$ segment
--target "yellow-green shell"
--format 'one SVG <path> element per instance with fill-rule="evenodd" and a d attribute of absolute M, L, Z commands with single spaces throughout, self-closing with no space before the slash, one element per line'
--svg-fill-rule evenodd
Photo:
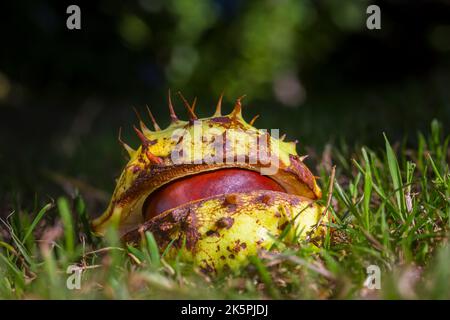
<path fill-rule="evenodd" d="M 192 261 L 202 269 L 209 272 L 216 272 L 225 268 L 236 269 L 246 264 L 248 256 L 255 255 L 262 249 L 269 249 L 283 232 L 283 242 L 305 239 L 307 232 L 313 230 L 322 213 L 322 208 L 309 199 L 274 191 L 254 191 L 245 193 L 239 193 L 217 196 L 189 203 L 168 211 L 140 226 L 138 232 L 132 232 L 124 236 L 125 241 L 138 242 L 137 236 L 145 231 L 151 231 L 163 248 L 171 244 L 172 254 L 178 254 L 181 248 L 183 260 Z M 318 227 L 314 235 L 320 234 L 324 230 Z"/>
<path fill-rule="evenodd" d="M 222 116 L 219 107 L 213 117 L 201 119 L 194 117 L 189 121 L 181 121 L 176 117 L 170 104 L 172 123 L 167 129 L 151 131 L 141 122 L 141 130 L 135 129 L 143 144 L 135 151 L 125 144 L 124 145 L 131 157 L 120 176 L 108 207 L 102 216 L 93 221 L 94 230 L 99 234 L 103 234 L 109 225 L 117 226 L 125 241 L 130 239 L 144 229 L 148 229 L 154 232 L 161 246 L 164 246 L 165 240 L 186 239 L 187 243 L 184 253 L 203 268 L 218 270 L 226 265 L 231 268 L 238 266 L 250 254 L 254 254 L 260 248 L 268 248 L 276 237 L 280 234 L 280 227 L 301 211 L 294 224 L 300 238 L 319 220 L 321 208 L 313 202 L 321 197 L 321 192 L 314 177 L 296 152 L 296 144 L 270 135 L 270 131 L 257 129 L 243 119 L 241 112 L 241 106 L 239 98 L 230 114 Z M 143 203 L 149 195 L 162 186 L 175 180 L 203 172 L 229 168 L 241 168 L 262 173 L 270 166 L 265 159 L 259 159 L 255 164 L 248 161 L 233 161 L 213 162 L 209 161 L 218 152 L 214 143 L 220 136 L 225 142 L 234 139 L 231 149 L 238 157 L 258 148 L 249 136 L 256 136 L 267 141 L 269 160 L 275 159 L 278 164 L 277 171 L 269 177 L 277 182 L 285 189 L 287 193 L 255 191 L 247 194 L 241 193 L 235 195 L 239 200 L 236 204 L 224 205 L 223 200 L 228 194 L 192 202 L 167 211 L 149 221 L 145 221 L 142 212 Z M 195 220 L 195 232 L 199 237 L 191 248 L 190 235 L 194 229 L 184 229 L 186 221 L 181 219 L 166 230 L 161 229 L 163 220 L 173 218 L 180 212 L 184 212 L 178 216 Z M 231 228 L 213 229 L 219 219 L 232 218 L 234 222 Z M 173 153 L 182 148 L 184 163 L 174 162 Z M 259 201 L 261 196 L 270 194 L 271 201 L 266 203 Z M 190 140 L 180 138 L 182 133 L 187 133 L 194 138 Z M 230 252 L 239 242 L 242 247 L 238 252 Z M 194 137 L 200 128 L 202 135 L 199 140 Z M 211 232 L 218 232 L 211 236 Z"/>

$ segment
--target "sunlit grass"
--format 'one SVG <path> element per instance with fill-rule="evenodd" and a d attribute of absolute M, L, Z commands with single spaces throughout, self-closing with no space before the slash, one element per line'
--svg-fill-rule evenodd
<path fill-rule="evenodd" d="M 68 298 L 104 298 L 119 299 L 142 298 L 160 299 L 175 298 L 263 298 L 286 299 L 363 298 L 421 298 L 450 299 L 450 248 L 448 244 L 450 225 L 450 177 L 448 169 L 448 137 L 444 138 L 438 123 L 433 121 L 429 135 L 419 134 L 417 148 L 411 149 L 399 144 L 391 144 L 386 136 L 384 150 L 374 150 L 366 146 L 351 154 L 350 148 L 326 149 L 333 163 L 324 161 L 319 164 L 320 180 L 325 194 L 323 199 L 328 199 L 327 191 L 331 183 L 334 187 L 328 211 L 333 218 L 325 238 L 320 245 L 304 241 L 296 245 L 274 245 L 271 250 L 249 258 L 249 265 L 236 273 L 208 276 L 176 257 L 168 258 L 164 250 L 160 251 L 151 233 L 145 233 L 139 247 L 123 246 L 115 230 L 110 230 L 102 240 L 92 234 L 89 226 L 87 209 L 81 196 L 77 195 L 72 199 L 62 197 L 50 202 L 34 212 L 24 212 L 18 206 L 1 225 L 5 231 L 0 243 L 0 298 L 12 299 L 31 298 L 63 299 Z M 381 290 L 371 290 L 365 287 L 366 269 L 370 264 L 381 268 Z M 72 290 L 67 289 L 67 267 L 75 264 L 82 269 L 81 288 Z M 335 180 L 330 175 L 332 165 L 336 166 Z"/>

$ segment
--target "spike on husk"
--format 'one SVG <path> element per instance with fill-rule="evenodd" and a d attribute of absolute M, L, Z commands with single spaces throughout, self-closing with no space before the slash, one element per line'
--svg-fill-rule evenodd
<path fill-rule="evenodd" d="M 143 148 L 147 148 L 150 144 L 150 140 L 135 126 L 133 126 L 133 128 L 136 133 L 138 137 L 141 141 L 142 145 Z"/>
<path fill-rule="evenodd" d="M 242 118 L 242 105 L 241 100 L 247 96 L 245 94 L 237 99 L 236 100 L 233 110 L 231 114 L 233 117 L 237 117 Z"/>
<path fill-rule="evenodd" d="M 224 92 L 222 92 L 216 105 L 215 113 L 214 113 L 213 117 L 218 117 L 222 116 L 221 110 L 222 108 L 222 103 Z"/>
<path fill-rule="evenodd" d="M 119 128 L 118 139 L 119 142 L 127 152 L 130 157 L 130 159 L 134 155 L 136 151 L 123 141 L 121 135 L 122 128 L 121 127 Z"/>
<path fill-rule="evenodd" d="M 256 115 L 250 120 L 249 124 L 252 126 L 253 126 L 255 122 L 260 116 L 259 114 L 257 115 Z"/>
<path fill-rule="evenodd" d="M 155 131 L 159 131 L 161 130 L 152 113 L 148 105 L 146 105 L 146 106 L 148 113 L 153 125 Z"/>
<path fill-rule="evenodd" d="M 197 103 L 197 97 L 195 97 L 192 103 L 192 107 L 191 105 L 192 112 L 196 113 L 195 112 L 195 108 Z"/>
<path fill-rule="evenodd" d="M 149 149 L 149 147 L 155 143 L 154 141 L 148 139 L 139 129 L 134 126 L 133 127 L 135 131 L 142 143 L 142 147 L 148 159 L 151 163 L 157 164 L 161 164 L 163 161 L 161 158 L 153 154 Z"/>
<path fill-rule="evenodd" d="M 169 88 L 168 93 L 168 103 L 169 111 L 172 124 L 173 123 L 178 122 L 176 121 L 180 121 L 179 120 L 174 110 L 174 109 L 171 98 L 171 92 Z"/>
<path fill-rule="evenodd" d="M 133 109 L 138 119 L 141 130 L 144 134 L 145 135 L 147 135 L 151 133 L 151 130 L 147 127 L 142 119 L 141 115 L 135 107 L 133 107 Z"/>
<path fill-rule="evenodd" d="M 190 120 L 197 120 L 198 118 L 194 112 L 192 107 L 189 104 L 185 98 L 179 90 L 177 93 L 180 97 L 182 99 L 183 103 L 187 110 L 188 111 Z M 196 102 L 196 99 L 193 101 Z"/>

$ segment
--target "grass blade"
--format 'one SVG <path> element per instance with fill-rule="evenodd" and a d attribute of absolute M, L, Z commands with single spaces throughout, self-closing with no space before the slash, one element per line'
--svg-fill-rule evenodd
<path fill-rule="evenodd" d="M 383 134 L 385 139 L 385 143 L 386 151 L 387 162 L 395 194 L 396 199 L 400 214 L 400 218 L 404 221 L 403 213 L 405 212 L 405 204 L 402 185 L 401 174 L 396 155 L 395 154 L 385 134 Z"/>
<path fill-rule="evenodd" d="M 53 203 L 49 203 L 45 205 L 38 213 L 31 224 L 22 240 L 23 243 L 25 243 L 28 238 L 32 233 L 35 228 L 47 211 L 48 212 L 52 207 L 53 209 Z"/>
<path fill-rule="evenodd" d="M 154 237 L 152 233 L 146 230 L 145 235 L 146 241 L 148 253 L 149 253 L 150 262 L 153 266 L 158 267 L 160 266 L 160 259 L 159 248 Z"/>
<path fill-rule="evenodd" d="M 67 199 L 63 197 L 59 197 L 57 201 L 58 210 L 63 224 L 64 230 L 65 242 L 65 246 L 66 250 L 70 255 L 74 253 L 75 246 L 73 221 L 71 213 Z"/>

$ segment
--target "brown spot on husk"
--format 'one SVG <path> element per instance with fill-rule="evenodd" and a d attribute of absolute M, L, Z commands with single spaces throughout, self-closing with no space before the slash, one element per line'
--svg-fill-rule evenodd
<path fill-rule="evenodd" d="M 232 120 L 228 117 L 224 116 L 220 117 L 217 117 L 210 119 L 211 122 L 222 123 L 222 124 L 227 123 L 231 123 Z"/>
<path fill-rule="evenodd" d="M 246 248 L 246 243 L 240 243 L 240 240 L 236 240 L 235 245 L 233 248 L 233 250 L 235 253 L 239 253 L 239 251 Z"/>
<path fill-rule="evenodd" d="M 200 267 L 200 269 L 203 273 L 207 274 L 211 273 L 216 272 L 216 269 L 212 266 L 205 260 L 202 260 L 203 264 L 203 265 L 204 266 Z"/>
<path fill-rule="evenodd" d="M 194 248 L 197 242 L 200 238 L 200 235 L 197 229 L 197 221 L 195 213 L 194 215 L 189 209 L 189 214 L 187 215 L 185 220 L 181 223 L 181 231 L 185 231 L 186 237 L 186 247 L 187 249 L 192 251 Z"/>
<path fill-rule="evenodd" d="M 270 195 L 269 194 L 265 194 L 260 197 L 260 202 L 261 202 L 267 205 L 270 205 L 272 199 Z"/>
<path fill-rule="evenodd" d="M 236 194 L 229 194 L 231 195 L 226 195 L 225 198 L 225 204 L 228 205 L 236 205 L 238 201 L 237 196 Z"/>
<path fill-rule="evenodd" d="M 211 237 L 216 236 L 214 237 L 219 237 L 220 235 L 217 231 L 213 230 L 209 230 L 206 232 L 206 236 Z"/>
<path fill-rule="evenodd" d="M 284 222 L 283 224 L 278 227 L 280 228 L 278 229 L 283 230 L 288 226 L 289 222 Z"/>
<path fill-rule="evenodd" d="M 224 217 L 217 220 L 216 225 L 219 228 L 223 228 L 230 229 L 234 223 L 234 219 L 231 217 Z"/>

